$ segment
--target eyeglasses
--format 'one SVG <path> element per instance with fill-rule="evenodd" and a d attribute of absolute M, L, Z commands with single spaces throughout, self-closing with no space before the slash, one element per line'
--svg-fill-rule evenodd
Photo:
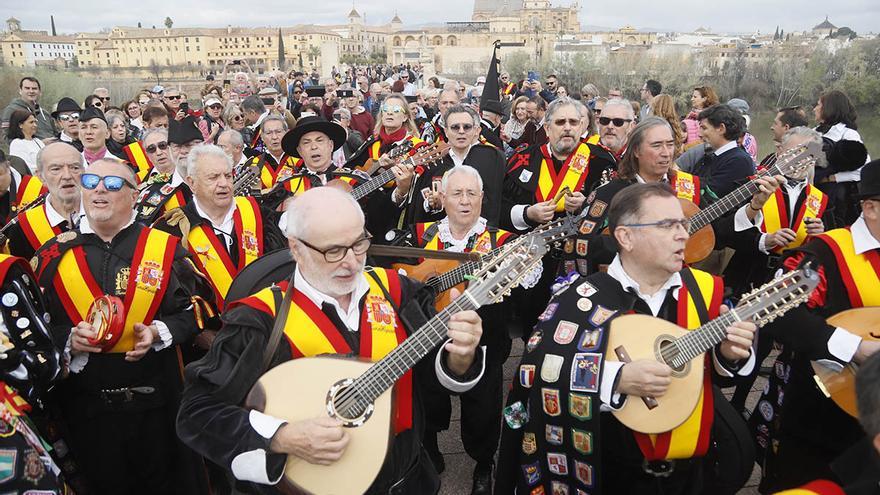
<path fill-rule="evenodd" d="M 238 121 L 238 120 L 242 120 L 244 118 L 243 115 L 236 115 L 232 116 L 232 119 Z"/>
<path fill-rule="evenodd" d="M 63 114 L 59 115 L 58 119 L 64 122 L 71 121 L 78 121 L 79 117 L 79 113 L 71 113 L 69 114 Z"/>
<path fill-rule="evenodd" d="M 553 122 L 555 126 L 562 127 L 567 123 L 573 127 L 580 125 L 580 119 L 571 118 L 567 119 L 561 119 L 555 119 Z"/>
<path fill-rule="evenodd" d="M 556 81 L 546 81 L 545 85 L 551 86 L 556 84 Z"/>
<path fill-rule="evenodd" d="M 357 240 L 352 244 L 348 246 L 332 246 L 326 249 L 320 249 L 302 239 L 297 239 L 303 244 L 313 250 L 322 254 L 326 262 L 331 263 L 335 263 L 341 261 L 345 256 L 350 248 L 356 256 L 364 255 L 371 245 L 371 235 L 365 232 L 364 236 Z"/>
<path fill-rule="evenodd" d="M 399 105 L 395 105 L 383 104 L 381 108 L 382 112 L 389 113 L 403 113 L 404 111 L 403 107 Z"/>
<path fill-rule="evenodd" d="M 157 149 L 160 150 L 167 150 L 169 145 L 167 141 L 162 141 L 157 143 L 149 145 L 144 148 L 146 152 L 151 154 L 156 153 Z"/>
<path fill-rule="evenodd" d="M 471 124 L 453 124 L 448 126 L 451 130 L 458 132 L 467 132 L 473 129 L 475 125 Z"/>
<path fill-rule="evenodd" d="M 600 125 L 607 126 L 611 123 L 616 127 L 621 127 L 627 123 L 632 122 L 632 119 L 615 118 L 603 117 L 599 117 L 598 121 Z"/>
<path fill-rule="evenodd" d="M 224 107 L 220 104 L 213 104 L 208 107 L 209 108 L 215 110 L 220 110 Z"/>
<path fill-rule="evenodd" d="M 144 106 L 148 104 L 149 102 L 149 100 L 144 100 L 142 101 L 138 101 L 139 105 Z"/>
<path fill-rule="evenodd" d="M 98 98 L 106 102 L 110 102 L 111 101 L 111 97 L 100 97 Z"/>
<path fill-rule="evenodd" d="M 166 99 L 173 100 L 177 100 L 181 99 L 182 95 L 173 95 L 171 96 L 165 96 Z"/>
<path fill-rule="evenodd" d="M 594 114 L 597 116 L 601 115 L 602 109 L 597 109 L 593 110 Z"/>
<path fill-rule="evenodd" d="M 123 178 L 118 176 L 114 176 L 110 175 L 101 177 L 95 174 L 87 173 L 81 176 L 81 184 L 85 189 L 92 190 L 96 189 L 99 183 L 103 182 L 104 186 L 108 191 L 115 192 L 121 190 L 125 185 L 133 189 L 137 187 Z"/>
<path fill-rule="evenodd" d="M 622 227 L 630 227 L 634 228 L 645 227 L 657 227 L 662 230 L 673 231 L 677 225 L 681 227 L 688 232 L 692 221 L 688 218 L 684 218 L 682 219 L 668 219 L 657 221 L 659 222 L 645 223 L 625 224 L 619 225 Z"/>
<path fill-rule="evenodd" d="M 294 90 L 294 92 L 292 93 L 296 94 L 300 94 L 303 92 L 300 90 Z"/>

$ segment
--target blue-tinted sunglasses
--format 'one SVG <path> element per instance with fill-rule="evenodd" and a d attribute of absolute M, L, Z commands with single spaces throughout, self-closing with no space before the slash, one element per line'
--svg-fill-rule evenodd
<path fill-rule="evenodd" d="M 95 189 L 99 183 L 103 181 L 104 186 L 108 191 L 115 192 L 121 190 L 123 186 L 127 186 L 134 190 L 137 187 L 121 177 L 110 175 L 102 177 L 98 175 L 89 173 L 81 174 L 81 184 L 83 188 L 90 190 Z"/>

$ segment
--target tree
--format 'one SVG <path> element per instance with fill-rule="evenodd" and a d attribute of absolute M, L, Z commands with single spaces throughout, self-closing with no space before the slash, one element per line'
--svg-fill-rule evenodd
<path fill-rule="evenodd" d="M 779 26 L 776 26 L 775 34 L 774 35 L 773 40 L 775 41 L 780 39 L 780 33 Z"/>
<path fill-rule="evenodd" d="M 316 63 L 318 57 L 320 56 L 321 52 L 320 48 L 316 46 L 310 46 L 308 50 L 308 54 L 310 62 L 311 63 Z"/>
<path fill-rule="evenodd" d="M 164 23 L 166 27 L 166 28 L 171 29 L 173 25 L 173 21 L 170 17 L 166 17 Z"/>
<path fill-rule="evenodd" d="M 137 25 L 138 28 L 142 28 L 142 23 L 140 22 L 138 22 Z"/>

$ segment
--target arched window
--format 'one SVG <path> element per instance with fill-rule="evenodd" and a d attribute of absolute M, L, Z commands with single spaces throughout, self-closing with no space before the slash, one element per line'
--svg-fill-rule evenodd
<path fill-rule="evenodd" d="M 393 46 L 397 47 L 401 46 L 401 40 L 399 36 L 395 36 L 393 39 Z"/>
<path fill-rule="evenodd" d="M 448 36 L 447 40 L 447 44 L 450 46 L 457 46 L 457 40 L 455 36 Z"/>
<path fill-rule="evenodd" d="M 433 39 L 432 44 L 435 46 L 440 46 L 443 44 L 443 40 L 442 36 L 435 36 Z"/>

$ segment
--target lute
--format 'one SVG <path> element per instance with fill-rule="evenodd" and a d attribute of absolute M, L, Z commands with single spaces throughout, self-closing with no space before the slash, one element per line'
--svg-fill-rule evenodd
<path fill-rule="evenodd" d="M 391 424 L 394 417 L 392 390 L 397 380 L 426 355 L 447 339 L 447 321 L 455 313 L 498 302 L 513 289 L 532 268 L 539 263 L 547 249 L 541 238 L 533 238 L 530 242 L 516 245 L 474 274 L 475 279 L 464 293 L 376 363 L 336 356 L 307 357 L 291 360 L 272 368 L 257 381 L 248 396 L 246 406 L 292 423 L 312 418 L 327 416 L 338 418 L 348 430 L 350 441 L 342 457 L 329 466 L 311 464 L 293 455 L 288 456 L 284 473 L 279 487 L 288 493 L 334 494 L 346 495 L 364 493 L 372 483 L 382 467 L 392 436 Z"/>
<path fill-rule="evenodd" d="M 855 383 L 855 377 L 859 366 L 852 361 L 839 369 L 834 369 L 819 361 L 814 361 L 811 363 L 815 374 L 814 378 L 819 388 L 826 397 L 831 399 L 845 412 L 855 418 L 859 418 L 856 398 Z M 844 328 L 866 340 L 880 340 L 880 307 L 864 307 L 846 310 L 832 316 L 826 321 L 832 326 Z"/>
<path fill-rule="evenodd" d="M 779 155 L 776 162 L 768 169 L 760 173 L 754 178 L 705 208 L 701 210 L 692 202 L 682 199 L 681 201 L 684 212 L 691 220 L 689 231 L 690 237 L 686 245 L 685 254 L 685 263 L 691 264 L 705 259 L 714 248 L 715 242 L 715 236 L 710 224 L 728 212 L 738 207 L 751 198 L 758 190 L 757 179 L 768 176 L 782 175 L 787 177 L 800 178 L 805 177 L 808 169 L 822 153 L 821 145 L 814 143 L 807 145 L 798 146 Z"/>
<path fill-rule="evenodd" d="M 684 422 L 694 410 L 702 392 L 705 354 L 726 338 L 726 328 L 736 321 L 751 321 L 760 327 L 807 300 L 819 281 L 818 275 L 808 265 L 800 269 L 789 272 L 744 295 L 736 307 L 698 328 L 689 331 L 665 320 L 644 315 L 624 315 L 612 320 L 608 339 L 606 360 L 628 362 L 643 359 L 653 359 L 666 364 L 672 369 L 672 380 L 666 393 L 661 397 L 628 398 L 622 408 L 613 412 L 617 419 L 632 430 L 644 433 L 660 433 L 670 431 Z"/>

